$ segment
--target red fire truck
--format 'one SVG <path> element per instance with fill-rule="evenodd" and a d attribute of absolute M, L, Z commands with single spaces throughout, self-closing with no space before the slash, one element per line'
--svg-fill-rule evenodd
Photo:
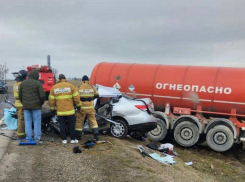
<path fill-rule="evenodd" d="M 27 68 L 28 74 L 30 71 L 31 70 L 35 68 L 39 73 L 39 80 L 42 84 L 45 92 L 46 94 L 46 98 L 48 98 L 48 96 L 52 87 L 53 87 L 56 82 L 55 75 L 53 73 L 52 69 L 49 69 L 51 68 L 45 65 L 31 65 L 33 66 L 28 66 Z"/>

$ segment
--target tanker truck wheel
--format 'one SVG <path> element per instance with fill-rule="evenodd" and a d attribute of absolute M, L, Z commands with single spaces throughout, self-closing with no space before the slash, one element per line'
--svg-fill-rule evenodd
<path fill-rule="evenodd" d="M 167 133 L 167 128 L 165 123 L 162 119 L 156 118 L 157 120 L 157 127 L 153 130 L 150 131 L 145 134 L 147 138 L 148 138 L 153 141 L 161 141 L 166 137 Z"/>
<path fill-rule="evenodd" d="M 206 136 L 206 141 L 209 147 L 213 150 L 219 152 L 224 152 L 228 150 L 233 146 L 234 142 L 234 140 L 233 133 L 229 127 L 222 125 L 218 125 L 213 128 L 209 130 Z"/>
<path fill-rule="evenodd" d="M 174 132 L 174 137 L 176 142 L 180 145 L 184 147 L 189 147 L 193 146 L 198 142 L 199 138 L 199 131 L 197 126 L 193 123 L 189 121 L 185 121 L 181 122 L 175 127 Z"/>

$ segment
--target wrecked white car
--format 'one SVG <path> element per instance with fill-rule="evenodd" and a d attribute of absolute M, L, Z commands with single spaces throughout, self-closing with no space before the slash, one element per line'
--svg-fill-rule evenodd
<path fill-rule="evenodd" d="M 122 93 L 116 89 L 112 87 L 107 87 L 100 85 L 96 86 L 99 94 L 99 98 L 94 100 L 95 109 L 97 114 L 96 118 L 99 126 L 99 130 L 103 132 L 108 132 L 111 136 L 119 138 L 124 138 L 129 134 L 135 137 L 139 137 L 157 128 L 157 119 L 151 114 L 154 110 L 154 106 L 150 98 L 138 99 L 134 99 Z M 83 128 L 85 132 L 89 130 L 88 121 Z M 106 120 L 107 119 L 111 120 L 119 124 L 113 123 Z M 151 134 L 147 136 L 151 138 Z"/>

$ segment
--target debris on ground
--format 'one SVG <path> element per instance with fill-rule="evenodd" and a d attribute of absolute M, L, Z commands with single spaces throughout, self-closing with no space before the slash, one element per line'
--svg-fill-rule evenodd
<path fill-rule="evenodd" d="M 37 141 L 33 139 L 34 140 L 30 140 L 25 139 L 21 140 L 20 139 L 19 146 L 26 145 L 37 145 Z"/>
<path fill-rule="evenodd" d="M 176 161 L 174 161 L 172 156 L 169 155 L 165 156 L 164 157 L 159 155 L 160 154 L 154 153 L 150 153 L 149 155 L 154 159 L 158 161 L 159 162 L 160 162 L 164 164 L 168 164 L 172 165 L 176 163 Z"/>
<path fill-rule="evenodd" d="M 75 146 L 73 149 L 73 153 L 82 153 L 82 150 L 78 147 L 80 146 Z"/>
<path fill-rule="evenodd" d="M 147 148 L 161 152 L 165 155 L 177 156 L 178 155 L 177 152 L 176 152 L 172 149 L 175 147 L 171 144 L 170 143 L 162 144 L 159 146 L 158 146 L 157 142 L 151 142 L 145 146 L 147 147 Z"/>
<path fill-rule="evenodd" d="M 164 156 L 160 156 L 159 154 L 155 153 L 150 153 L 146 152 L 146 151 L 142 145 L 137 145 L 137 147 L 142 155 L 143 157 L 147 156 L 155 160 L 164 164 L 168 164 L 172 165 L 176 163 L 173 159 L 173 156 L 168 155 Z M 155 148 L 154 145 L 154 144 L 152 145 L 147 145 L 154 148 Z"/>
<path fill-rule="evenodd" d="M 17 118 L 15 117 L 16 115 L 16 108 L 13 108 L 9 109 L 5 108 L 4 111 L 4 123 L 8 126 L 4 128 L 1 129 L 14 130 L 18 129 L 17 128 Z"/>
<path fill-rule="evenodd" d="M 161 144 L 159 148 L 157 149 L 160 150 L 167 149 L 172 151 L 174 147 L 173 145 L 169 143 L 164 143 L 166 144 Z"/>
<path fill-rule="evenodd" d="M 189 162 L 185 162 L 185 165 L 189 166 L 193 165 L 193 162 L 191 161 Z"/>

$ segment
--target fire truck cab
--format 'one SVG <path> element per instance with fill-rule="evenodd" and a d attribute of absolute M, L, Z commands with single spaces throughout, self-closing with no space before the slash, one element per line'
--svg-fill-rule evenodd
<path fill-rule="evenodd" d="M 45 92 L 46 94 L 46 99 L 48 99 L 48 97 L 52 87 L 53 87 L 56 82 L 55 76 L 52 71 L 53 70 L 48 67 L 49 66 L 43 65 L 31 65 L 33 66 L 28 66 L 27 68 L 28 74 L 32 69 L 36 69 L 39 73 L 39 80 L 42 84 Z"/>

